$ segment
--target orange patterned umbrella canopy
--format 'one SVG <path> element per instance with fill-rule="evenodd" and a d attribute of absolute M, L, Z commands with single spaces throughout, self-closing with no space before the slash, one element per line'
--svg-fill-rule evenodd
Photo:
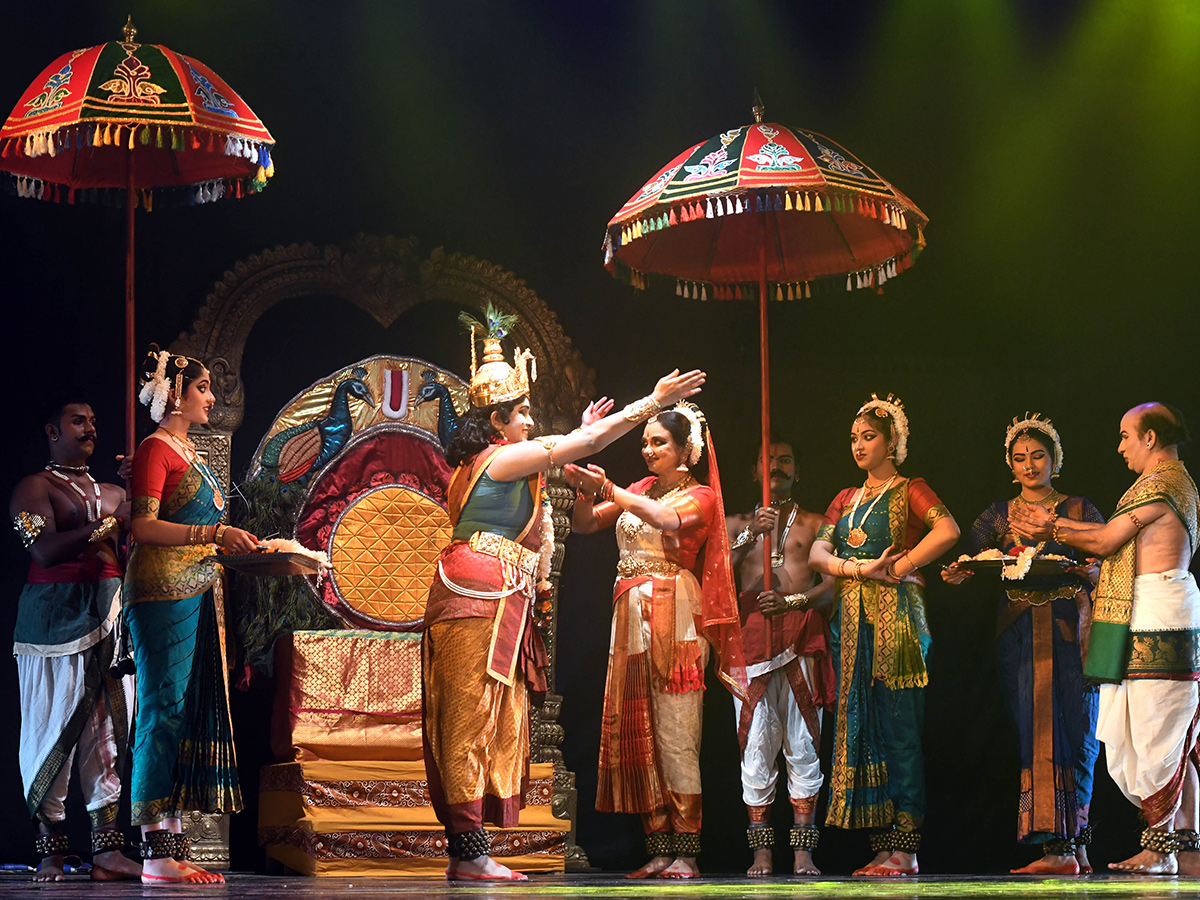
<path fill-rule="evenodd" d="M 844 288 L 877 287 L 909 266 L 924 244 L 923 231 L 928 219 L 906 196 L 844 148 L 825 136 L 803 129 L 760 121 L 724 132 L 682 152 L 651 178 L 609 221 L 604 242 L 604 262 L 609 271 L 641 288 L 649 275 L 665 275 L 678 281 L 678 292 L 699 298 L 741 296 L 765 279 L 771 299 L 804 297 L 821 286 Z"/>
<path fill-rule="evenodd" d="M 135 411 L 134 211 L 136 207 L 185 206 L 259 192 L 274 172 L 271 154 L 275 140 L 250 108 L 211 68 L 161 45 L 135 43 L 136 30 L 129 21 L 123 29 L 125 39 L 67 53 L 55 60 L 30 84 L 0 131 L 0 188 L 21 197 L 58 202 L 96 201 L 126 208 L 126 411 L 127 450 L 132 453 Z"/>
<path fill-rule="evenodd" d="M 275 140 L 253 111 L 221 78 L 201 62 L 159 45 L 134 43 L 135 29 L 126 25 L 126 39 L 66 53 L 50 64 L 28 87 L 0 130 L 0 169 L 15 176 L 8 184 L 18 195 L 65 202 L 105 198 L 106 188 L 125 192 L 131 182 L 144 206 L 162 200 L 174 206 L 241 196 L 261 189 L 273 172 L 270 152 Z"/>
<path fill-rule="evenodd" d="M 910 266 L 923 246 L 927 217 L 901 192 L 839 144 L 815 132 L 763 121 L 763 107 L 756 91 L 753 124 L 732 129 L 683 151 L 655 174 L 609 221 L 603 244 L 605 266 L 613 275 L 643 289 L 652 275 L 674 279 L 676 294 L 701 300 L 753 297 L 758 300 L 760 325 L 761 471 L 769 471 L 770 421 L 768 300 L 805 298 L 820 290 L 876 289 Z M 764 571 L 772 571 L 770 531 L 761 538 Z M 771 504 L 769 479 L 762 480 L 762 506 Z"/>

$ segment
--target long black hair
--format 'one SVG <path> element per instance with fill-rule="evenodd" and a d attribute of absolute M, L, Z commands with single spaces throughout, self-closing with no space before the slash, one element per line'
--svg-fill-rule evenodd
<path fill-rule="evenodd" d="M 507 423 L 510 419 L 514 410 L 526 401 L 526 397 L 522 396 L 516 399 L 469 410 L 458 422 L 455 432 L 445 452 L 446 458 L 451 467 L 457 467 L 493 443 L 501 434 L 491 422 L 491 414 L 498 411 L 502 422 Z"/>

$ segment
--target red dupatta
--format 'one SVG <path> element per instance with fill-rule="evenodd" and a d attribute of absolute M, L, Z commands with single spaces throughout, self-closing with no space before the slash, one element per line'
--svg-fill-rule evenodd
<path fill-rule="evenodd" d="M 716 495 L 717 511 L 704 548 L 701 569 L 702 607 L 701 628 L 717 655 L 717 673 L 728 689 L 745 702 L 748 697 L 748 681 L 741 631 L 736 589 L 731 566 L 731 554 L 725 520 L 725 511 L 718 467 L 710 432 L 705 428 L 706 447 L 709 459 L 709 486 Z"/>

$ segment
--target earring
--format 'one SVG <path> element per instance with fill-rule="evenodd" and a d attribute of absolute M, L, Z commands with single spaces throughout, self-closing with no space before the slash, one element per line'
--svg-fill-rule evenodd
<path fill-rule="evenodd" d="M 56 442 L 60 439 L 57 433 L 50 435 L 51 442 Z"/>
<path fill-rule="evenodd" d="M 1014 476 L 1012 480 L 1012 483 L 1020 483 L 1018 477 Z"/>

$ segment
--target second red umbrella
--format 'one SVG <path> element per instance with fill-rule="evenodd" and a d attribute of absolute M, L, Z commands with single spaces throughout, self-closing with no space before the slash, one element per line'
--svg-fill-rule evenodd
<path fill-rule="evenodd" d="M 923 246 L 927 218 L 906 196 L 836 142 L 808 130 L 763 122 L 761 103 L 754 108 L 756 123 L 728 130 L 679 154 L 650 179 L 610 220 L 603 245 L 605 266 L 616 276 L 642 289 L 654 275 L 673 279 L 677 294 L 697 299 L 759 299 L 763 473 L 769 470 L 770 416 L 767 300 L 802 299 L 824 291 L 877 288 L 910 266 Z M 764 573 L 771 572 L 772 535 L 764 535 Z M 769 478 L 762 478 L 764 506 L 770 502 Z"/>

